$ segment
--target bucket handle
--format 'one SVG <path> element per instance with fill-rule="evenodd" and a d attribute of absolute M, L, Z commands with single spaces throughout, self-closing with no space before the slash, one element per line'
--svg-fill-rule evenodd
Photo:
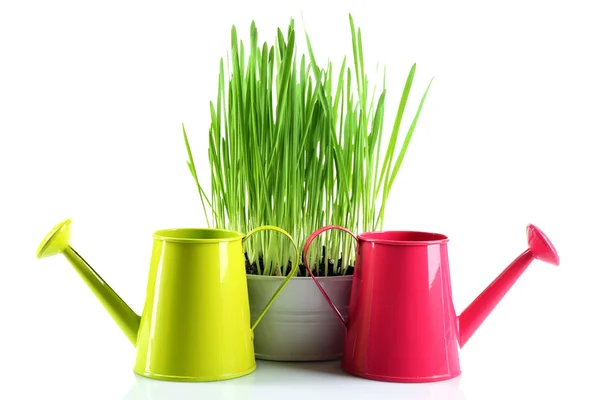
<path fill-rule="evenodd" d="M 299 251 L 298 247 L 296 243 L 290 234 L 286 231 L 278 227 L 269 225 L 265 225 L 256 228 L 252 230 L 242 239 L 242 244 L 251 236 L 256 233 L 263 231 L 270 230 L 278 232 L 282 234 L 291 240 L 294 247 L 296 256 L 290 272 L 282 283 L 275 292 L 269 301 L 259 315 L 252 326 L 251 325 L 251 330 L 254 330 L 275 300 L 276 298 L 287 284 L 291 278 L 295 275 L 298 269 L 299 265 Z"/>
<path fill-rule="evenodd" d="M 323 296 L 327 302 L 336 314 L 338 318 L 343 325 L 347 331 L 348 326 L 346 321 L 337 307 L 333 303 L 313 274 L 308 264 L 308 259 L 307 255 L 310 245 L 316 237 L 317 237 L 322 233 L 328 230 L 335 229 L 343 231 L 349 234 L 358 242 L 358 238 L 349 230 L 345 228 L 335 225 L 330 225 L 318 229 L 309 236 L 304 246 L 303 251 L 303 259 L 304 265 Z"/>

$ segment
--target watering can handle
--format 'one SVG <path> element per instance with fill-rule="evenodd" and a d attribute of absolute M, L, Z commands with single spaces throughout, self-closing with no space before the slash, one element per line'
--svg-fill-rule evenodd
<path fill-rule="evenodd" d="M 264 225 L 266 226 L 261 226 L 252 230 L 244 237 L 242 241 L 243 243 L 251 236 L 256 233 L 261 231 L 270 230 L 278 232 L 286 236 L 291 240 L 295 250 L 296 257 L 293 265 L 291 270 L 286 278 L 275 292 L 254 323 L 251 327 L 252 331 L 256 327 L 280 293 L 287 284 L 291 278 L 295 275 L 298 269 L 299 265 L 299 251 L 298 247 L 296 243 L 290 234 L 286 231 L 278 227 L 269 225 Z"/>
<path fill-rule="evenodd" d="M 327 302 L 331 307 L 334 311 L 343 325 L 347 330 L 347 322 L 344 318 L 341 313 L 338 309 L 333 303 L 320 284 L 313 274 L 309 266 L 308 261 L 307 255 L 309 247 L 313 240 L 317 237 L 322 233 L 328 230 L 335 229 L 343 231 L 349 234 L 358 242 L 357 238 L 352 232 L 345 228 L 338 226 L 334 225 L 330 225 L 318 229 L 309 236 L 304 246 L 303 253 L 303 259 L 304 265 L 323 296 Z"/>

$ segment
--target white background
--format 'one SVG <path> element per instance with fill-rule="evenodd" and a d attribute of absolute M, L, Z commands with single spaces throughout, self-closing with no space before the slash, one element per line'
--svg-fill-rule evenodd
<path fill-rule="evenodd" d="M 327 399 L 335 394 L 349 398 L 405 398 L 528 399 L 553 394 L 577 398 L 598 398 L 599 318 L 598 204 L 600 78 L 598 13 L 592 1 L 537 2 L 529 1 L 472 2 L 302 1 L 125 2 L 3 1 L 0 9 L 0 398 L 120 399 L 292 397 L 313 386 Z M 534 222 L 553 240 L 562 260 L 558 268 L 536 261 L 461 352 L 463 376 L 444 385 L 390 385 L 344 376 L 336 363 L 314 367 L 329 372 L 311 373 L 306 366 L 259 364 L 257 371 L 237 386 L 173 385 L 135 381 L 132 371 L 134 349 L 62 257 L 35 260 L 35 249 L 48 230 L 63 218 L 73 218 L 73 245 L 138 313 L 142 309 L 152 232 L 158 228 L 205 225 L 196 189 L 187 169 L 181 123 L 185 123 L 199 166 L 206 147 L 209 118 L 208 102 L 216 97 L 219 58 L 229 50 L 232 23 L 246 41 L 251 20 L 257 21 L 260 42 L 273 40 L 276 27 L 286 28 L 292 16 L 300 32 L 306 26 L 321 64 L 329 57 L 338 65 L 342 54 L 351 54 L 348 11 L 363 31 L 365 58 L 373 82 L 376 63 L 388 66 L 387 128 L 389 132 L 404 80 L 413 62 L 418 66 L 408 113 L 412 117 L 417 101 L 431 77 L 435 79 L 390 200 L 385 228 L 433 230 L 450 236 L 451 269 L 456 310 L 462 310 L 510 261 L 526 248 L 525 225 Z"/>

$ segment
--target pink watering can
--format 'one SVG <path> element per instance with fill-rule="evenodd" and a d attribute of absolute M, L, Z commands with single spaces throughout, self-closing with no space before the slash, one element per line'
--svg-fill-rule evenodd
<path fill-rule="evenodd" d="M 429 382 L 454 378 L 460 374 L 459 351 L 535 258 L 558 266 L 559 257 L 552 243 L 540 229 L 533 225 L 527 225 L 528 249 L 521 254 L 457 317 L 453 304 L 447 247 L 448 238 L 443 234 L 411 231 L 390 231 L 362 233 L 356 236 L 346 229 L 338 226 L 326 226 L 314 232 L 307 240 L 303 252 L 304 264 L 323 295 L 346 328 L 346 337 L 342 368 L 348 373 L 369 379 L 393 382 Z M 311 242 L 320 234 L 331 229 L 339 229 L 352 235 L 358 241 L 349 309 L 347 322 L 331 301 L 308 267 L 307 254 Z"/>

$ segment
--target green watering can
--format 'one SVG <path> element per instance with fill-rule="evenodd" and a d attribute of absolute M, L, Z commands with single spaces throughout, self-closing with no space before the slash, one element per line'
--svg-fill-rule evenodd
<path fill-rule="evenodd" d="M 262 226 L 245 235 L 229 230 L 190 228 L 158 230 L 154 232 L 146 298 L 142 314 L 138 316 L 106 283 L 98 274 L 69 244 L 71 220 L 65 220 L 54 227 L 43 240 L 37 251 L 38 259 L 62 253 L 100 301 L 136 349 L 135 373 L 153 379 L 177 381 L 213 381 L 239 377 L 250 373 L 256 369 L 253 341 L 253 331 L 276 298 L 297 270 L 299 262 L 299 253 L 296 243 L 286 231 L 274 226 Z M 296 254 L 295 262 L 290 272 L 252 326 L 250 320 L 243 242 L 255 233 L 265 230 L 274 230 L 286 236 L 292 241 Z"/>

